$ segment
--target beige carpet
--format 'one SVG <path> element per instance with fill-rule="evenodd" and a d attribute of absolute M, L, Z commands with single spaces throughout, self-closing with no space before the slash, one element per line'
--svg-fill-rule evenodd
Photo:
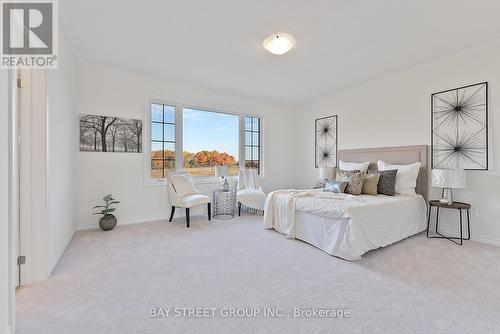
<path fill-rule="evenodd" d="M 418 235 L 386 248 L 366 254 L 360 262 L 349 262 L 330 256 L 303 242 L 286 239 L 276 232 L 263 230 L 260 216 L 247 216 L 240 219 L 208 222 L 200 218 L 192 220 L 192 229 L 186 229 L 182 219 L 172 223 L 151 223 L 121 226 L 110 232 L 92 231 L 78 232 L 49 280 L 23 289 L 17 294 L 17 315 L 18 333 L 323 333 L 500 333 L 500 248 L 467 242 L 461 248 L 446 240 L 426 239 L 424 235 Z M 290 317 L 225 318 L 222 309 L 232 307 L 283 308 L 282 316 L 291 311 Z M 351 315 L 346 318 L 293 318 L 293 308 L 309 308 L 349 309 Z M 215 318 L 180 318 L 172 316 L 174 307 L 218 307 Z M 172 307 L 170 317 L 152 319 L 148 316 L 150 307 Z"/>

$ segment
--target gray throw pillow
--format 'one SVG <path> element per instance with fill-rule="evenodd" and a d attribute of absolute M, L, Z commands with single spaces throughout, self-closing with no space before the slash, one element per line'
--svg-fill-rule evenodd
<path fill-rule="evenodd" d="M 348 184 L 348 182 L 345 182 L 333 180 L 328 180 L 330 181 L 327 181 L 323 189 L 323 191 L 327 192 L 325 191 L 336 193 L 344 193 L 346 188 Z"/>
<path fill-rule="evenodd" d="M 393 196 L 395 195 L 395 191 L 396 177 L 398 170 L 388 170 L 386 171 L 381 171 L 379 172 L 380 176 L 379 181 L 377 186 L 377 190 L 378 194 L 388 195 L 389 196 Z"/>

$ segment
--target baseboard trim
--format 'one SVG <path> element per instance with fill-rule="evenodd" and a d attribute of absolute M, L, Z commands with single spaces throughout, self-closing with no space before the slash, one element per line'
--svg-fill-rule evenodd
<path fill-rule="evenodd" d="M 471 232 L 471 240 L 474 241 L 482 243 L 496 246 L 500 246 L 500 240 Z M 444 233 L 445 235 L 450 236 L 460 236 L 460 234 L 459 230 L 455 229 L 445 228 L 439 228 L 439 231 Z M 468 231 L 463 231 L 465 236 L 467 232 Z"/>
<path fill-rule="evenodd" d="M 118 225 L 125 225 L 145 223 L 160 222 L 168 222 L 169 217 L 165 216 L 157 216 L 155 217 L 146 217 L 141 219 L 129 220 L 120 220 L 118 221 Z M 96 222 L 79 224 L 77 227 L 77 231 L 97 229 L 99 229 L 99 226 L 97 220 Z M 205 214 L 194 214 L 196 215 L 191 215 L 192 218 L 201 217 L 206 217 Z M 185 218 L 181 216 L 173 219 L 183 219 Z"/>
<path fill-rule="evenodd" d="M 160 222 L 167 222 L 168 218 L 165 216 L 162 216 L 158 217 L 147 217 L 142 219 L 128 220 L 119 220 L 117 225 L 126 225 L 143 223 Z M 87 223 L 79 224 L 77 227 L 77 231 L 85 230 L 98 229 L 99 229 L 99 227 L 98 222 L 95 222 L 91 223 Z"/>

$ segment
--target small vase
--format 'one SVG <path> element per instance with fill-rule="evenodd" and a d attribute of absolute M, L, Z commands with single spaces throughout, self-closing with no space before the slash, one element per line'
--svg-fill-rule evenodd
<path fill-rule="evenodd" d="M 102 217 L 101 217 L 99 221 L 99 225 L 102 230 L 107 231 L 112 230 L 117 224 L 117 220 L 115 216 L 111 214 L 107 214 Z"/>

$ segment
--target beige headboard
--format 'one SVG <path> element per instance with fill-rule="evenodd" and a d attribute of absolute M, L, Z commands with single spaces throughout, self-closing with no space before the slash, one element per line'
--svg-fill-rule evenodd
<path fill-rule="evenodd" d="M 417 181 L 416 192 L 424 197 L 427 202 L 428 195 L 428 179 L 429 175 L 428 156 L 428 145 L 419 145 L 417 146 L 405 146 L 378 148 L 357 149 L 347 150 L 339 150 L 338 155 L 338 159 L 340 160 L 356 162 L 363 162 L 370 161 L 370 165 L 369 169 L 377 170 L 377 161 L 380 160 L 395 164 L 408 164 L 416 162 L 421 162 L 422 164 Z"/>

